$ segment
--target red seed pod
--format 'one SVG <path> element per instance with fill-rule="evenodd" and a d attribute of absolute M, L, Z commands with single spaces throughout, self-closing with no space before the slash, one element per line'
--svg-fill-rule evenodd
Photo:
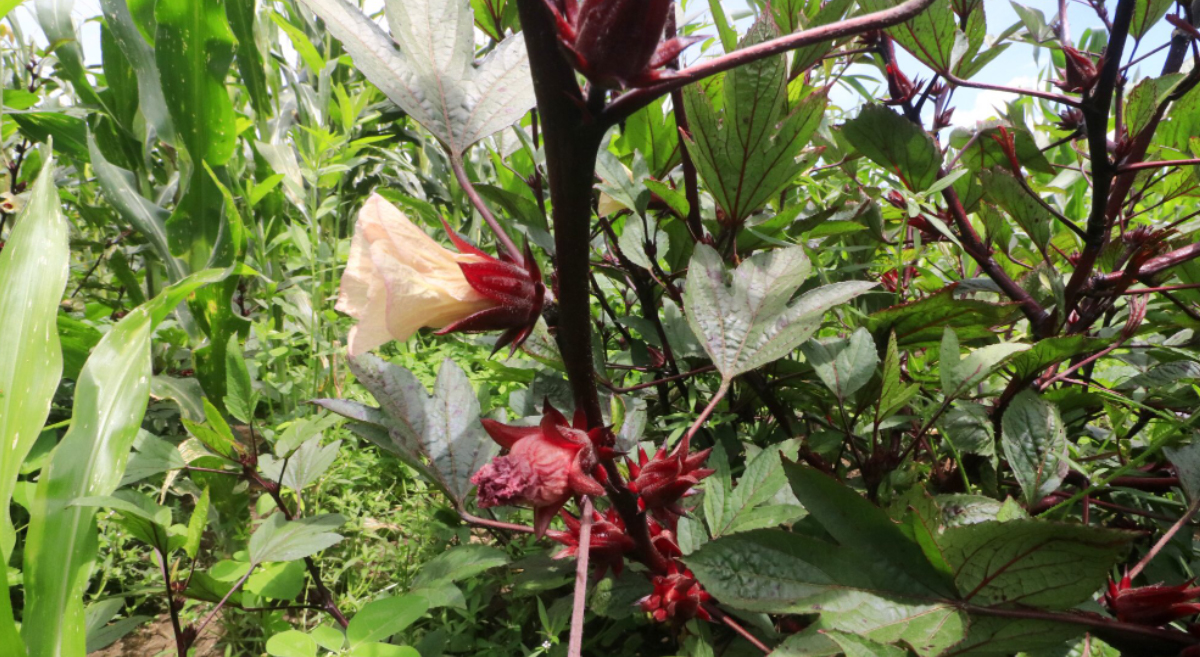
<path fill-rule="evenodd" d="M 1126 574 L 1119 583 L 1110 580 L 1105 596 L 1105 604 L 1120 621 L 1142 625 L 1159 626 L 1200 613 L 1200 604 L 1193 601 L 1200 599 L 1200 588 L 1190 588 L 1191 582 L 1175 586 L 1156 585 L 1137 587 L 1132 586 L 1130 578 Z"/>
<path fill-rule="evenodd" d="M 478 261 L 459 263 L 459 267 L 472 289 L 497 304 L 454 322 L 437 331 L 437 336 L 453 332 L 474 332 L 504 331 L 495 344 L 493 353 L 509 345 L 511 355 L 531 334 L 542 312 L 545 298 L 545 288 L 539 267 L 527 241 L 521 263 L 502 251 L 499 259 L 490 256 L 459 237 L 443 220 L 446 232 L 459 252 L 478 256 Z"/>
<path fill-rule="evenodd" d="M 712 620 L 703 605 L 712 598 L 695 579 L 691 571 L 683 568 L 672 562 L 668 567 L 668 574 L 656 576 L 652 579 L 653 592 L 639 601 L 640 608 L 659 622 L 671 622 L 680 624 L 694 618 Z"/>
<path fill-rule="evenodd" d="M 700 38 L 679 37 L 663 40 L 664 32 L 673 4 L 672 0 L 544 0 L 555 16 L 560 42 L 575 68 L 596 84 L 609 88 L 647 86 L 665 77 L 659 69 L 676 58 L 682 50 Z"/>
<path fill-rule="evenodd" d="M 1059 113 L 1060 120 L 1057 124 L 1061 129 L 1074 131 L 1083 128 L 1085 120 L 1083 112 L 1077 108 L 1069 108 Z"/>
<path fill-rule="evenodd" d="M 539 537 L 544 536 L 552 519 L 574 495 L 604 495 L 602 468 L 597 467 L 599 457 L 596 444 L 604 441 L 607 430 L 603 428 L 588 429 L 583 412 L 577 412 L 572 424 L 546 400 L 542 420 L 538 426 L 528 427 L 506 425 L 486 418 L 481 421 L 486 431 L 508 454 L 494 458 L 470 479 L 477 487 L 477 499 L 482 508 L 506 505 L 527 505 L 533 508 L 535 533 Z"/>

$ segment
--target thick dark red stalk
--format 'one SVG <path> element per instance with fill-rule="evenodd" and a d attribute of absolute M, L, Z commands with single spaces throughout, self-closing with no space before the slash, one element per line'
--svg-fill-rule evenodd
<path fill-rule="evenodd" d="M 1121 0 L 1118 4 L 1102 68 L 1093 91 L 1085 98 L 1081 108 L 1085 118 L 1086 132 L 1093 181 L 1092 204 L 1087 223 L 1085 244 L 1078 264 L 1066 288 L 1066 311 L 1073 310 L 1106 241 L 1109 228 L 1108 210 L 1109 198 L 1116 169 L 1108 154 L 1108 122 L 1125 44 L 1129 31 L 1135 6 L 1135 0 Z"/>
<path fill-rule="evenodd" d="M 590 426 L 604 425 L 596 384 L 591 351 L 591 314 L 589 288 L 590 221 L 595 162 L 605 128 L 584 114 L 584 99 L 573 70 L 559 49 L 554 19 L 542 0 L 519 0 L 518 7 L 531 67 L 543 135 L 554 228 L 557 293 L 559 306 L 558 341 L 577 408 L 584 411 Z M 638 558 L 654 571 L 665 571 L 666 560 L 653 546 L 644 517 L 638 510 L 636 497 L 626 489 L 616 464 L 609 458 L 602 463 L 608 474 L 611 500 L 638 546 Z"/>

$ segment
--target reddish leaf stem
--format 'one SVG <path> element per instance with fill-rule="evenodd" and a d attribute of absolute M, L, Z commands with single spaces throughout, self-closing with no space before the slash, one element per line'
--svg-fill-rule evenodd
<path fill-rule="evenodd" d="M 577 554 L 576 573 L 571 626 L 569 640 L 568 657 L 581 657 L 582 651 L 583 627 L 585 618 L 586 596 L 588 577 L 588 566 L 591 531 L 593 520 L 593 505 L 590 497 L 583 496 L 580 521 L 580 533 Z"/>
<path fill-rule="evenodd" d="M 916 16 L 932 4 L 934 0 L 907 0 L 895 7 L 808 29 L 740 49 L 728 54 L 703 61 L 666 78 L 660 83 L 627 92 L 616 99 L 602 114 L 601 123 L 613 126 L 662 95 L 713 75 L 801 47 L 827 41 L 853 36 L 899 24 Z"/>

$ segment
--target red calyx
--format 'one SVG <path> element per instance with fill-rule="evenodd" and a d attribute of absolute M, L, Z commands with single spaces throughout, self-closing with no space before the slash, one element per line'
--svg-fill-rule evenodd
<path fill-rule="evenodd" d="M 1097 83 L 1099 66 L 1087 55 L 1069 46 L 1063 46 L 1063 52 L 1065 59 L 1065 67 L 1062 72 L 1062 80 L 1054 83 L 1066 92 L 1079 93 L 1086 93 Z"/>
<path fill-rule="evenodd" d="M 609 88 L 646 86 L 663 79 L 664 73 L 659 69 L 675 59 L 684 48 L 701 39 L 680 36 L 663 41 L 664 30 L 673 4 L 671 0 L 544 0 L 555 16 L 560 44 L 575 68 L 595 84 Z"/>
<path fill-rule="evenodd" d="M 594 511 L 588 550 L 589 557 L 596 565 L 596 578 L 601 579 L 610 567 L 617 577 L 623 572 L 624 554 L 636 549 L 636 543 L 627 535 L 624 523 L 615 509 L 610 508 L 604 515 Z M 581 527 L 581 521 L 563 510 L 560 514 L 569 531 L 548 530 L 546 536 L 566 547 L 554 555 L 555 559 L 578 556 Z"/>
<path fill-rule="evenodd" d="M 475 333 L 501 330 L 505 332 L 497 340 L 493 353 L 506 346 L 510 346 L 510 356 L 531 334 L 542 312 L 545 296 L 545 290 L 540 269 L 527 241 L 521 263 L 517 262 L 508 254 L 502 252 L 499 259 L 490 256 L 464 240 L 444 224 L 447 233 L 459 252 L 476 256 L 480 261 L 459 263 L 460 268 L 472 288 L 498 305 L 482 310 L 437 331 L 437 335 L 459 332 Z"/>
<path fill-rule="evenodd" d="M 572 424 L 546 400 L 542 420 L 538 426 L 528 427 L 506 425 L 490 419 L 481 420 L 486 431 L 508 454 L 494 458 L 470 479 L 477 487 L 477 499 L 481 507 L 508 505 L 527 505 L 533 507 L 535 534 L 539 537 L 544 536 L 551 521 L 571 497 L 578 495 L 600 496 L 606 492 L 602 484 L 605 478 L 603 469 L 598 467 L 598 457 L 595 443 L 603 441 L 607 430 L 603 428 L 588 429 L 584 414 L 578 411 Z"/>
<path fill-rule="evenodd" d="M 659 622 L 671 622 L 680 624 L 692 618 L 712 620 L 703 605 L 711 599 L 711 595 L 702 588 L 690 570 L 684 569 L 673 563 L 668 566 L 668 574 L 656 576 L 652 579 L 653 592 L 638 602 L 640 608 Z"/>
<path fill-rule="evenodd" d="M 712 474 L 715 470 L 701 468 L 712 449 L 706 449 L 690 455 L 690 441 L 686 436 L 668 456 L 665 448 L 659 450 L 652 459 L 639 449 L 638 463 L 628 461 L 631 479 L 628 485 L 630 491 L 639 495 L 639 505 L 669 526 L 673 527 L 677 518 L 686 512 L 679 504 L 680 500 L 691 493 L 693 488 L 703 479 Z"/>
<path fill-rule="evenodd" d="M 1193 588 L 1189 586 L 1191 582 L 1175 586 L 1156 585 L 1137 587 L 1132 586 L 1130 578 L 1126 574 L 1119 583 L 1110 580 L 1105 596 L 1106 605 L 1120 621 L 1142 625 L 1159 626 L 1200 613 L 1200 603 L 1193 602 L 1200 598 L 1200 588 Z"/>

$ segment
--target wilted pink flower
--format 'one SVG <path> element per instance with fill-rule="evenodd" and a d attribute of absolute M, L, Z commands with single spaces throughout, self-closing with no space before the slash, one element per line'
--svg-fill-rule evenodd
<path fill-rule="evenodd" d="M 643 450 L 639 450 L 639 458 L 637 464 L 629 460 L 628 464 L 632 480 L 627 487 L 639 496 L 639 504 L 673 527 L 674 520 L 685 512 L 678 502 L 685 496 L 690 494 L 699 481 L 712 474 L 714 470 L 701 468 L 711 452 L 711 448 L 693 454 L 689 453 L 690 441 L 686 436 L 669 455 L 662 447 L 651 460 Z"/>
<path fill-rule="evenodd" d="M 370 197 L 358 215 L 349 260 L 343 276 L 336 308 L 359 321 L 349 334 L 349 354 L 358 355 L 392 340 L 405 341 L 422 327 L 439 329 L 443 332 L 505 330 L 496 347 L 512 344 L 516 347 L 529 333 L 541 312 L 544 290 L 536 263 L 528 249 L 520 267 L 507 259 L 499 261 L 471 246 L 450 231 L 451 238 L 463 253 L 456 254 L 440 245 L 380 195 Z"/>
<path fill-rule="evenodd" d="M 712 619 L 703 605 L 712 598 L 695 579 L 691 571 L 684 569 L 672 562 L 668 567 L 668 574 L 656 576 L 652 579 L 653 592 L 638 602 L 644 612 L 651 614 L 656 621 L 681 623 L 696 617 L 706 620 Z"/>
<path fill-rule="evenodd" d="M 663 77 L 658 69 L 675 59 L 681 51 L 698 39 L 677 37 L 663 41 L 664 31 L 673 4 L 672 0 L 545 0 L 557 21 L 560 43 L 576 68 L 595 84 L 611 88 L 649 85 Z"/>
<path fill-rule="evenodd" d="M 592 473 L 604 479 L 603 468 L 597 468 L 598 460 L 594 441 L 600 440 L 604 431 L 601 427 L 588 431 L 586 419 L 578 412 L 573 425 L 547 401 L 542 420 L 538 426 L 530 427 L 509 426 L 489 419 L 482 419 L 483 427 L 500 446 L 509 451 L 480 469 L 470 480 L 477 485 L 477 497 L 481 507 L 524 504 L 533 507 L 535 534 L 540 537 L 544 535 L 552 519 L 573 495 L 601 496 L 606 491 Z"/>

